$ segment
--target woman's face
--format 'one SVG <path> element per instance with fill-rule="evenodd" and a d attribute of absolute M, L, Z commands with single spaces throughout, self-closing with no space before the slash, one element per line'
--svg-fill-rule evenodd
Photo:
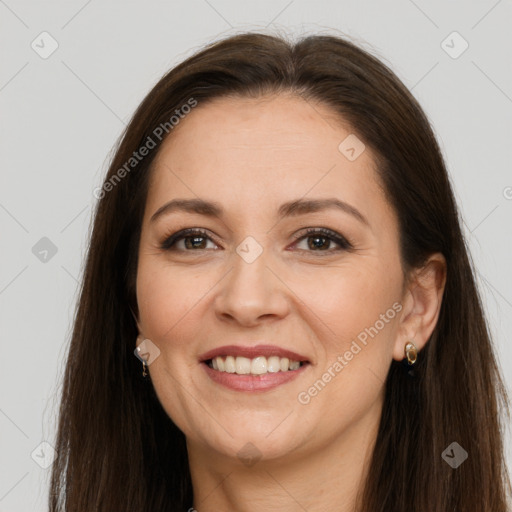
<path fill-rule="evenodd" d="M 293 96 L 280 95 L 257 99 L 218 99 L 196 107 L 175 129 L 162 146 L 153 169 L 142 226 L 137 281 L 140 332 L 161 351 L 149 367 L 151 379 L 164 409 L 186 436 L 189 448 L 231 457 L 273 459 L 325 448 L 335 443 L 374 433 L 382 408 L 384 382 L 393 357 L 398 360 L 405 341 L 400 329 L 403 278 L 400 260 L 397 220 L 378 183 L 372 155 L 326 106 Z M 168 238 L 186 228 L 192 231 L 173 240 Z"/>

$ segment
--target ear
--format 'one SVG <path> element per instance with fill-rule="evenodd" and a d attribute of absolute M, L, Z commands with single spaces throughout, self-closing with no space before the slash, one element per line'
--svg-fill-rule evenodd
<path fill-rule="evenodd" d="M 403 311 L 399 321 L 398 333 L 393 352 L 393 359 L 400 361 L 405 358 L 404 351 L 405 344 L 411 340 L 420 352 L 426 344 L 436 326 L 440 311 L 446 282 L 446 260 L 440 252 L 431 255 L 426 263 L 420 268 L 413 270 L 409 277 L 402 301 Z"/>

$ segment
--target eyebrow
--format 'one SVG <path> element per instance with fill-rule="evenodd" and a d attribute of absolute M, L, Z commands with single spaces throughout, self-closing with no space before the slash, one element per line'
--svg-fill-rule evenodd
<path fill-rule="evenodd" d="M 318 212 L 327 209 L 337 209 L 351 215 L 367 226 L 369 226 L 369 222 L 356 208 L 349 204 L 336 198 L 323 198 L 321 199 L 299 199 L 283 203 L 278 210 L 278 216 L 281 218 L 301 215 Z M 222 217 L 223 213 L 223 209 L 218 203 L 196 198 L 192 199 L 175 199 L 166 203 L 157 210 L 151 217 L 150 222 L 154 221 L 165 214 L 176 212 L 182 212 L 193 213 L 203 215 L 210 217 Z"/>

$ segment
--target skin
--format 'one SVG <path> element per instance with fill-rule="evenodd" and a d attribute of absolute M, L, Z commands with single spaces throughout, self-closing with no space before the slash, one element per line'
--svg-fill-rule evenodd
<path fill-rule="evenodd" d="M 221 98 L 195 108 L 173 131 L 160 150 L 152 172 L 140 239 L 137 287 L 139 331 L 161 351 L 148 368 L 161 405 L 186 436 L 194 491 L 194 507 L 200 512 L 235 510 L 240 511 L 351 510 L 375 441 L 383 404 L 384 382 L 392 359 L 403 360 L 405 343 L 412 339 L 420 352 L 437 323 L 445 281 L 445 260 L 441 254 L 433 254 L 424 269 L 415 269 L 405 282 L 400 257 L 397 219 L 380 186 L 369 146 L 355 161 L 349 161 L 337 148 L 352 131 L 326 106 L 309 102 L 288 93 L 260 98 Z M 259 393 L 232 391 L 212 381 L 198 362 L 199 354 L 226 344 L 255 345 L 260 340 L 304 354 L 311 363 L 299 377 L 273 390 Z M 401 310 L 349 361 L 306 405 L 296 397 L 311 387 L 350 347 L 359 334 L 377 322 L 397 302 Z M 367 226 L 349 213 L 332 209 L 279 219 L 276 211 L 283 202 L 303 198 L 337 198 L 349 203 L 368 220 Z M 149 220 L 164 203 L 177 198 L 198 198 L 218 202 L 225 212 L 219 217 L 177 211 Z M 167 236 L 184 228 L 203 228 L 210 238 L 200 239 L 199 250 L 178 240 L 173 251 L 160 248 Z M 322 238 L 315 249 L 316 234 L 296 241 L 292 235 L 323 226 L 351 240 L 353 249 L 340 251 L 337 242 Z M 235 250 L 248 235 L 260 243 L 262 254 L 249 264 Z M 237 455 L 244 446 L 260 460 L 250 463 Z"/>

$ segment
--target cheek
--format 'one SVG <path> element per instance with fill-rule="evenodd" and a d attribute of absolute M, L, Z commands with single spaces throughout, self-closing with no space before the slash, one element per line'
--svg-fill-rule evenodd
<path fill-rule="evenodd" d="M 161 354 L 154 360 L 149 369 L 153 386 L 160 402 L 171 419 L 183 430 L 190 430 L 189 425 L 195 422 L 188 393 L 183 391 L 183 383 L 190 379 L 192 365 L 189 352 L 191 348 L 190 340 L 195 338 L 196 330 L 200 324 L 200 312 L 201 304 L 198 300 L 206 294 L 206 290 L 185 270 L 181 272 L 150 257 L 141 257 L 139 261 L 137 277 L 137 296 L 141 328 L 144 336 L 156 344 Z"/>
<path fill-rule="evenodd" d="M 347 421 L 360 415 L 381 397 L 391 361 L 400 307 L 399 281 L 391 270 L 386 271 L 382 265 L 348 266 L 332 270 L 324 279 L 316 280 L 314 287 L 310 281 L 303 282 L 302 294 L 309 299 L 304 303 L 314 311 L 315 334 L 321 340 L 318 369 L 302 395 L 303 403 L 309 400 L 318 413 L 325 411 L 327 415 L 339 415 L 341 411 L 345 411 Z"/>
<path fill-rule="evenodd" d="M 389 320 L 384 328 L 379 320 L 400 296 L 398 282 L 391 273 L 371 260 L 367 265 L 355 264 L 340 265 L 316 271 L 309 276 L 295 277 L 289 288 L 298 291 L 297 295 L 302 302 L 304 311 L 308 310 L 313 311 L 316 325 L 325 333 L 326 349 L 330 351 L 344 351 L 347 343 L 378 322 L 378 330 L 389 332 Z M 386 321 L 395 317 L 392 310 Z"/>
<path fill-rule="evenodd" d="M 202 294 L 198 283 L 191 276 L 161 264 L 156 264 L 149 259 L 144 257 L 140 260 L 137 277 L 137 298 L 139 309 L 141 325 L 145 336 L 156 341 L 163 341 L 171 337 L 177 326 L 183 327 L 181 319 L 193 314 L 194 306 Z"/>

